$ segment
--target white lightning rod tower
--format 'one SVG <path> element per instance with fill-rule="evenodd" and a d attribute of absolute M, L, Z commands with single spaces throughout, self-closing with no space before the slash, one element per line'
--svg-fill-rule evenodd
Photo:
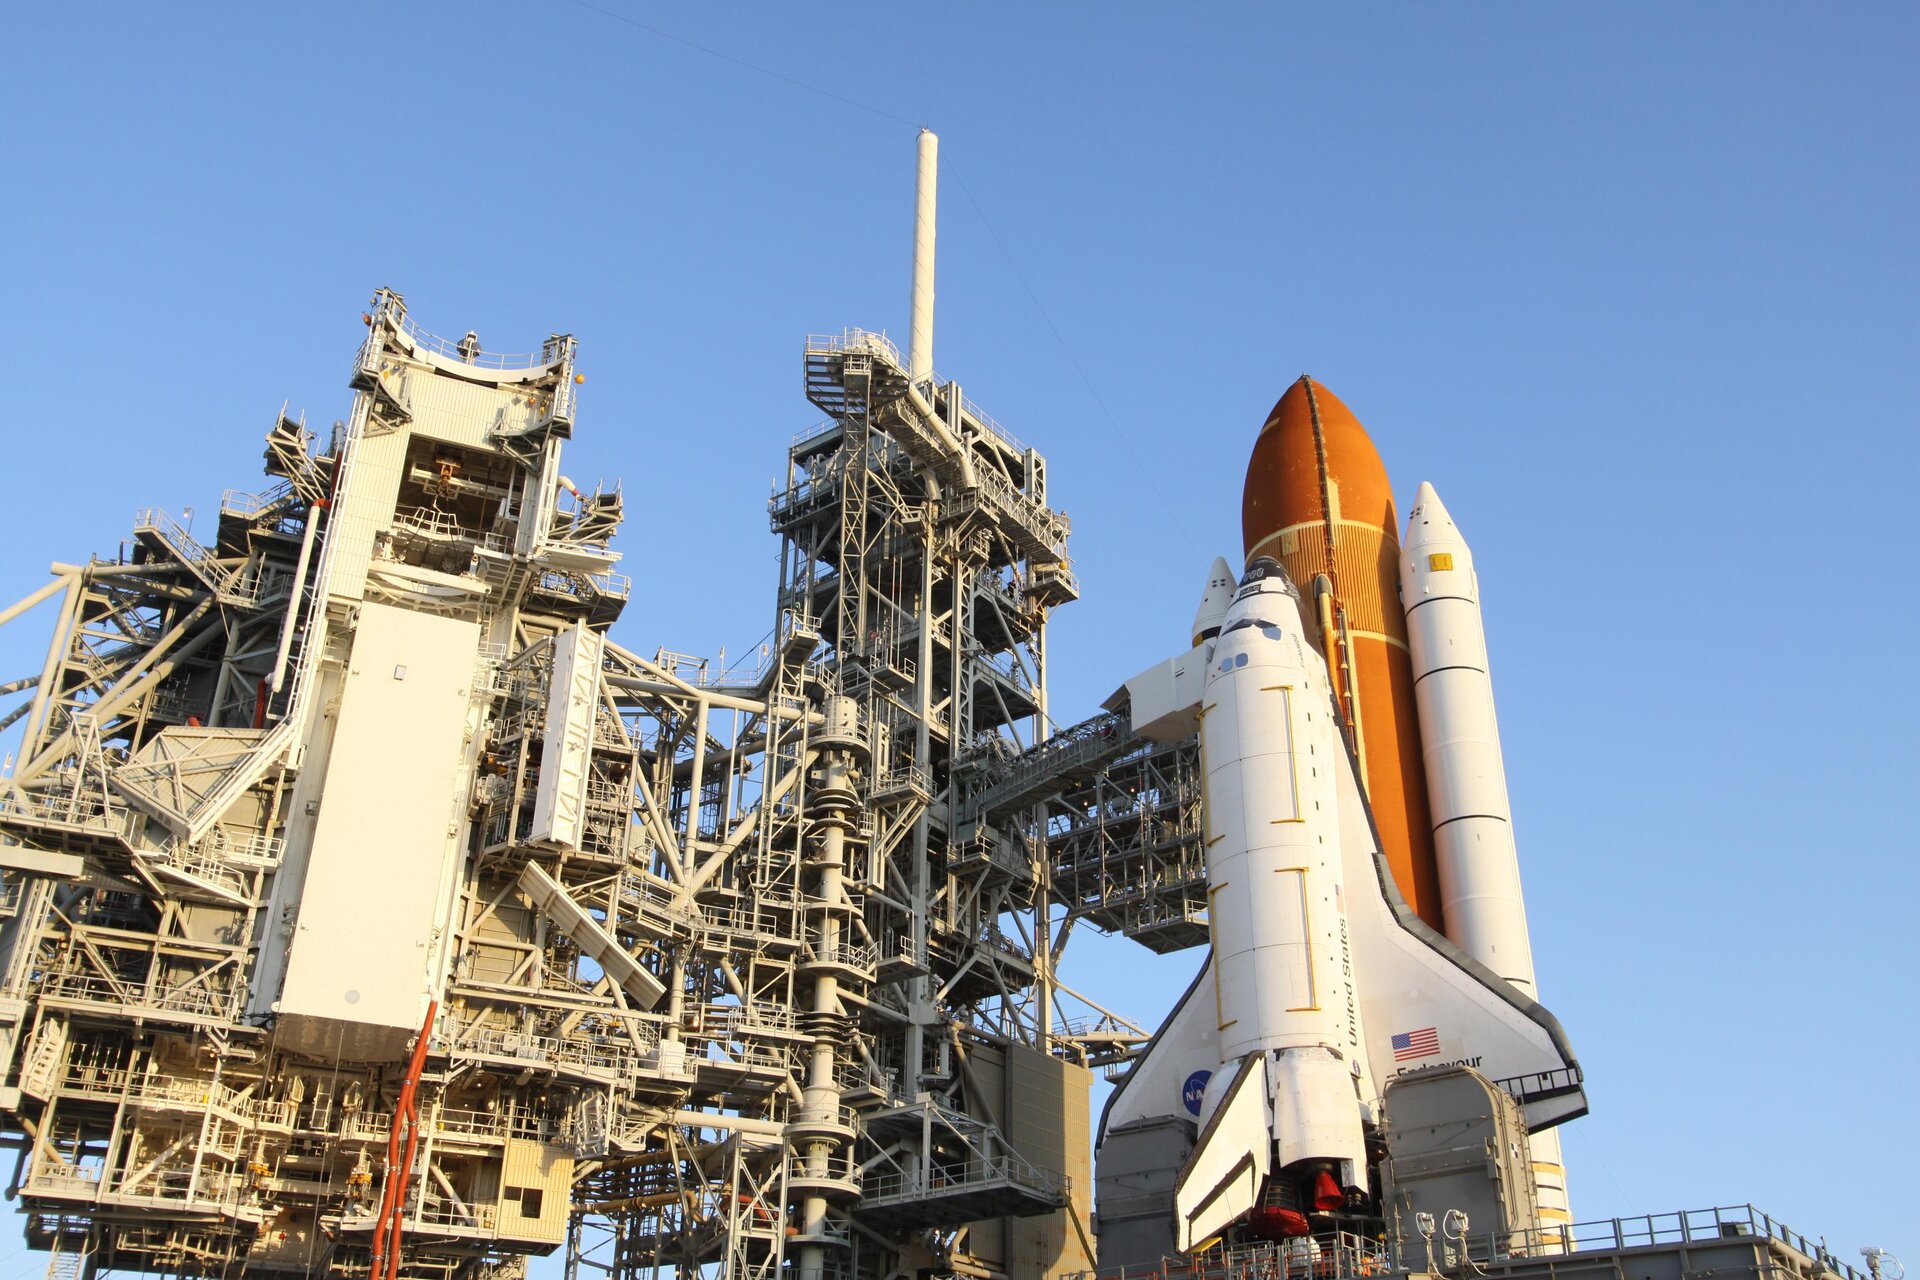
<path fill-rule="evenodd" d="M 930 378 L 934 369 L 932 361 L 938 141 L 937 135 L 923 127 L 918 136 L 914 248 L 908 371 L 911 381 L 918 384 Z"/>

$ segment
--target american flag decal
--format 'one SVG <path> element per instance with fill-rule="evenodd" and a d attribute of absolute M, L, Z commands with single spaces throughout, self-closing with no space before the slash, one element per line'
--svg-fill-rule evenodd
<path fill-rule="evenodd" d="M 1440 1051 L 1436 1027 L 1427 1028 L 1391 1035 L 1391 1045 L 1395 1062 L 1437 1055 Z"/>

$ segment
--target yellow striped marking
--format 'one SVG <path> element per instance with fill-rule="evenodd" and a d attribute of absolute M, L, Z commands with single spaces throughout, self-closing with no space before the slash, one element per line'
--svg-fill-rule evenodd
<path fill-rule="evenodd" d="M 1237 1023 L 1238 1019 L 1228 1020 L 1224 1019 L 1224 1007 L 1220 984 L 1221 960 L 1216 945 L 1214 960 L 1212 966 L 1214 977 L 1214 988 L 1216 1000 L 1216 1013 L 1217 1029 L 1223 1031 Z M 1214 898 L 1229 886 L 1225 883 L 1209 889 L 1209 925 L 1212 932 L 1217 916 L 1214 910 Z"/>
<path fill-rule="evenodd" d="M 1275 874 L 1298 874 L 1300 878 L 1300 892 L 1304 947 L 1307 963 L 1306 967 L 1310 1004 L 1306 1006 L 1290 1007 L 1287 1012 L 1319 1012 L 1317 974 L 1314 963 L 1314 950 L 1312 942 L 1310 903 L 1307 886 L 1308 867 L 1275 868 Z"/>
<path fill-rule="evenodd" d="M 1298 755 L 1293 723 L 1292 710 L 1294 686 L 1290 685 L 1261 686 L 1261 691 L 1281 692 L 1284 696 L 1284 705 L 1283 715 L 1287 733 L 1289 771 L 1293 817 L 1272 820 L 1271 825 L 1281 825 L 1305 822 L 1298 778 Z"/>

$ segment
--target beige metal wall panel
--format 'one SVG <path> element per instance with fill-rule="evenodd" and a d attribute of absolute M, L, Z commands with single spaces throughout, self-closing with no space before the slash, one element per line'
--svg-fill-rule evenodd
<path fill-rule="evenodd" d="M 1006 1134 L 1007 1072 L 1005 1054 L 1001 1046 L 968 1046 L 967 1060 L 975 1087 L 980 1091 L 989 1121 Z M 1014 1219 L 995 1218 L 972 1222 L 968 1228 L 968 1251 L 977 1261 L 1006 1274 L 1008 1230 Z M 1015 1147 L 1025 1153 L 1024 1145 L 1016 1142 Z"/>
<path fill-rule="evenodd" d="M 546 712 L 540 776 L 529 840 L 579 848 L 583 829 L 590 754 L 598 696 L 604 637 L 579 624 L 554 638 L 555 656 Z"/>
<path fill-rule="evenodd" d="M 457 859 L 472 667 L 478 650 L 478 624 L 369 603 L 363 606 L 339 703 L 340 711 L 279 1004 L 281 1045 L 353 1058 L 396 1057 L 425 1014 L 433 956 L 441 938 L 450 859 Z"/>
<path fill-rule="evenodd" d="M 498 882 L 486 882 L 479 889 L 470 911 L 482 914 L 479 923 L 467 925 L 462 974 L 465 978 L 482 983 L 507 983 L 513 978 L 535 936 L 534 912 L 513 895 L 507 894 Z M 488 906 L 497 899 L 501 899 L 496 906 Z"/>
<path fill-rule="evenodd" d="M 1089 1106 L 1092 1072 L 1028 1047 L 1011 1044 L 992 1049 L 976 1048 L 969 1051 L 970 1066 L 981 1088 L 989 1092 L 991 1117 L 1015 1149 L 1035 1166 L 1066 1174 L 1072 1181 L 1072 1197 L 1069 1210 L 1030 1218 L 1003 1218 L 970 1224 L 970 1250 L 984 1262 L 999 1265 L 1011 1280 L 1045 1280 L 1094 1269 L 1094 1260 L 1085 1243 L 1091 1239 L 1093 1189 Z"/>
<path fill-rule="evenodd" d="M 1019 1150 L 1034 1164 L 1066 1174 L 1072 1181 L 1072 1198 L 1067 1211 L 1039 1217 L 1007 1220 L 1006 1247 L 1009 1277 L 1050 1278 L 1093 1269 L 1094 1261 L 1082 1238 L 1092 1230 L 1092 1189 L 1089 1101 L 1093 1073 L 1022 1045 L 1007 1047 L 1007 1093 L 1004 1121 Z"/>
<path fill-rule="evenodd" d="M 346 490 L 335 497 L 337 503 L 329 538 L 329 575 L 326 586 L 330 600 L 358 600 L 363 597 L 367 570 L 377 533 L 389 527 L 398 495 L 409 434 L 397 429 L 386 434 L 365 436 L 355 443 Z"/>
<path fill-rule="evenodd" d="M 485 446 L 490 434 L 510 434 L 526 430 L 534 421 L 541 392 L 521 386 L 498 388 L 465 382 L 457 378 L 409 370 L 406 383 L 412 412 L 414 433 L 442 441 L 472 446 Z"/>
<path fill-rule="evenodd" d="M 574 1160 L 564 1147 L 528 1140 L 508 1139 L 501 1169 L 501 1185 L 496 1222 L 500 1236 L 558 1243 L 565 1240 Z"/>

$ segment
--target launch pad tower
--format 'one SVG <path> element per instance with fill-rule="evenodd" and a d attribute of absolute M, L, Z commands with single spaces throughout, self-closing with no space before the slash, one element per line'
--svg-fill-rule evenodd
<path fill-rule="evenodd" d="M 53 1274 L 519 1276 L 528 1256 L 566 1249 L 569 1275 L 628 1278 L 699 1267 L 723 1276 L 881 1277 L 906 1267 L 1037 1276 L 1091 1265 L 1086 1075 L 1143 1038 L 1109 1014 L 1069 1020 L 1056 972 L 1067 919 L 1037 844 L 967 815 L 984 778 L 1047 735 L 1045 620 L 1075 595 L 1065 518 L 1047 504 L 1045 462 L 931 373 L 917 380 L 884 337 L 858 331 L 806 343 L 805 393 L 829 418 L 795 440 L 768 515 L 782 546 L 776 628 L 750 670 L 625 649 L 608 636 L 628 594 L 611 541 L 623 513 L 619 489 L 581 493 L 560 471 L 579 383 L 571 337 L 516 358 L 431 336 L 383 289 L 366 315 L 350 415 L 323 441 L 283 413 L 268 435 L 269 490 L 226 495 L 211 546 L 160 511 L 143 512 L 118 556 L 66 566 L 0 621 L 45 603 L 58 615 L 44 669 L 13 684 L 26 738 L 0 801 L 0 1055 L 29 1243 L 51 1251 Z"/>

